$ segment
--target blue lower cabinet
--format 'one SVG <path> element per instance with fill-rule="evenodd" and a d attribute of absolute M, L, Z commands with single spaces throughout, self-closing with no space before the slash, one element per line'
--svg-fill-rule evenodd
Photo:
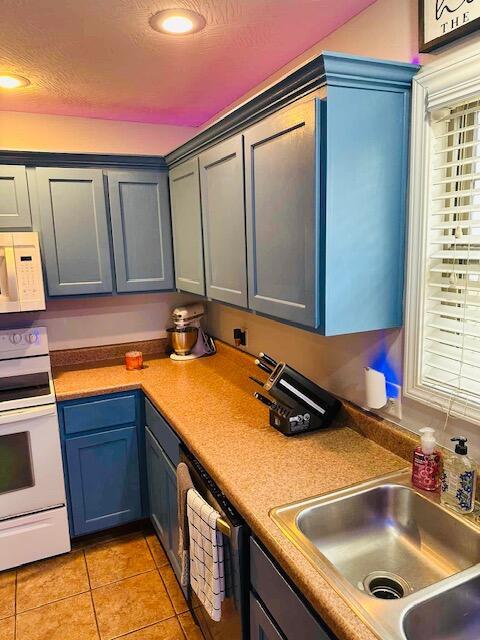
<path fill-rule="evenodd" d="M 250 592 L 250 640 L 284 640 L 284 638 L 279 630 L 257 598 Z"/>
<path fill-rule="evenodd" d="M 65 478 L 71 535 L 75 537 L 128 523 L 146 517 L 148 510 L 148 500 L 146 483 L 145 450 L 143 425 L 143 396 L 142 392 L 132 392 L 110 394 L 59 403 L 59 410 Z"/>
<path fill-rule="evenodd" d="M 150 510 L 150 518 L 167 554 L 167 555 L 178 578 L 181 572 L 178 554 L 178 546 L 179 542 L 178 531 L 177 495 L 176 471 L 166 454 L 148 427 L 145 427 L 145 433 L 146 455 Z"/>
<path fill-rule="evenodd" d="M 333 633 L 297 592 L 296 588 L 292 585 L 289 579 L 270 556 L 255 539 L 250 538 L 251 633 L 251 640 L 276 640 L 280 638 L 290 640 L 337 640 Z"/>
<path fill-rule="evenodd" d="M 70 491 L 71 511 L 75 535 L 81 535 L 127 523 L 142 518 L 142 511 L 137 436 L 137 429 L 135 425 L 99 433 L 70 438 L 65 444 Z"/>

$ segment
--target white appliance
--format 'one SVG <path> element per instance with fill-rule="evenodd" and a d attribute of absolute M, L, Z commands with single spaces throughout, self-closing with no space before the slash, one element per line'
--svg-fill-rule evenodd
<path fill-rule="evenodd" d="M 29 562 L 69 551 L 71 547 L 69 533 L 58 419 L 52 380 L 47 336 L 45 328 L 0 331 L 0 571 Z"/>
<path fill-rule="evenodd" d="M 214 341 L 211 337 L 206 334 L 202 327 L 202 319 L 205 314 L 204 304 L 198 303 L 175 308 L 172 313 L 174 329 L 167 329 L 174 351 L 170 356 L 171 359 L 179 361 L 185 361 L 216 353 L 216 349 Z M 195 334 L 195 341 L 188 354 L 178 353 L 177 345 L 184 347 L 185 331 L 193 328 L 197 330 Z"/>
<path fill-rule="evenodd" d="M 46 309 L 38 234 L 38 232 L 18 232 L 16 233 L 0 233 L 0 313 L 7 313 L 25 311 L 42 310 Z"/>

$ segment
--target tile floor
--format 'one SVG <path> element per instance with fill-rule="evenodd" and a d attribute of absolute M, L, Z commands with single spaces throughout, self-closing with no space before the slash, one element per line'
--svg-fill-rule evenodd
<path fill-rule="evenodd" d="M 111 640 L 115 638 L 126 640 L 203 640 L 203 636 L 194 621 L 163 549 L 155 534 L 150 531 L 139 531 L 116 537 L 108 534 L 82 542 L 75 543 L 71 553 L 27 565 L 19 569 L 0 573 L 0 640 Z"/>

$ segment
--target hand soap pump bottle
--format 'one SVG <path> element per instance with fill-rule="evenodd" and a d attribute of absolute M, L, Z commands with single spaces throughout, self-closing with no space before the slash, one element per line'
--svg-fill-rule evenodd
<path fill-rule="evenodd" d="M 428 491 L 438 491 L 440 482 L 440 468 L 441 454 L 436 448 L 436 441 L 434 435 L 434 429 L 427 427 L 420 430 L 421 436 L 421 444 L 415 448 L 413 455 L 412 484 L 417 488 Z"/>
<path fill-rule="evenodd" d="M 475 505 L 476 475 L 476 464 L 468 455 L 468 449 L 466 445 L 467 439 L 463 437 L 455 437 L 450 440 L 456 442 L 455 453 L 446 456 L 443 465 L 443 472 L 441 478 L 441 502 L 460 513 L 469 513 L 473 511 Z"/>

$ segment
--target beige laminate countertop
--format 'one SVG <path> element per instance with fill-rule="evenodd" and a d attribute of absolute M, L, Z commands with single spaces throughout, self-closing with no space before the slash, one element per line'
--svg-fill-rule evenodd
<path fill-rule="evenodd" d="M 377 636 L 371 632 L 326 579 L 281 532 L 269 517 L 270 508 L 327 492 L 386 473 L 405 468 L 405 461 L 348 427 L 334 428 L 288 439 L 268 425 L 268 410 L 251 396 L 257 386 L 247 376 L 252 375 L 262 376 L 250 357 L 222 343 L 217 343 L 218 354 L 187 362 L 175 362 L 165 357 L 149 360 L 144 370 L 130 372 L 121 364 L 57 369 L 54 373 L 56 394 L 59 401 L 100 394 L 141 388 L 199 460 L 249 524 L 253 532 L 266 546 L 321 616 L 341 640 L 371 640 Z"/>

